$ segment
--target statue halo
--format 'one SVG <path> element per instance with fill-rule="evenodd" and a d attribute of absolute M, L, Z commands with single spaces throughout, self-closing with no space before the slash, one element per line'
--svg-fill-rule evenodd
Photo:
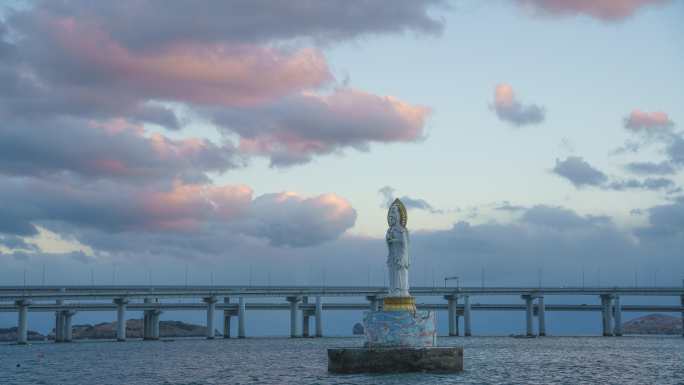
<path fill-rule="evenodd" d="M 400 216 L 400 222 L 401 226 L 405 228 L 407 223 L 407 211 L 405 206 L 401 200 L 397 198 L 392 202 L 392 203 L 389 208 L 388 213 L 388 223 L 391 227 L 390 221 L 389 223 L 389 218 L 392 208 L 396 206 L 398 208 Z"/>

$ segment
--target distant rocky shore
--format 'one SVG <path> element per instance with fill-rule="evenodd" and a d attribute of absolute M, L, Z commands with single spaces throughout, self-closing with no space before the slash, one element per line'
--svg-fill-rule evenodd
<path fill-rule="evenodd" d="M 18 327 L 12 327 L 10 328 L 0 328 L 0 342 L 13 342 L 17 340 L 18 334 Z M 41 341 L 46 339 L 46 336 L 33 330 L 29 330 L 28 333 L 27 332 L 29 341 Z"/>
<path fill-rule="evenodd" d="M 623 334 L 682 335 L 682 319 L 678 317 L 662 314 L 649 314 L 623 323 Z M 164 338 L 183 337 L 206 337 L 206 326 L 192 324 L 179 321 L 160 321 L 160 337 Z M 116 322 L 108 322 L 94 325 L 86 324 L 73 325 L 73 339 L 116 339 Z M 126 322 L 126 337 L 131 338 L 142 338 L 143 319 L 131 319 Z M 13 342 L 17 340 L 17 326 L 8 328 L 0 328 L 0 342 Z M 54 340 L 54 332 L 45 335 L 29 329 L 27 338 L 32 341 Z M 353 329 L 353 334 L 360 335 L 364 334 L 363 325 L 356 323 Z M 221 336 L 221 332 L 215 331 L 215 336 Z"/>
<path fill-rule="evenodd" d="M 646 334 L 669 335 L 682 335 L 682 318 L 661 314 L 650 314 L 645 316 L 636 318 L 628 321 L 623 324 L 623 334 Z"/>
<path fill-rule="evenodd" d="M 164 338 L 179 337 L 201 337 L 206 336 L 207 327 L 178 321 L 160 321 L 159 326 L 160 337 Z M 73 325 L 73 339 L 112 339 L 116 338 L 116 322 L 108 322 L 94 325 L 86 324 Z M 129 338 L 142 338 L 143 323 L 142 319 L 131 319 L 126 322 L 126 336 Z M 17 337 L 17 328 L 13 327 L 4 329 L 0 328 L 0 342 L 9 342 L 16 341 Z M 46 336 L 31 329 L 28 333 L 28 340 L 35 341 L 50 340 L 54 339 L 54 330 Z M 215 330 L 215 336 L 221 336 L 222 334 Z"/>

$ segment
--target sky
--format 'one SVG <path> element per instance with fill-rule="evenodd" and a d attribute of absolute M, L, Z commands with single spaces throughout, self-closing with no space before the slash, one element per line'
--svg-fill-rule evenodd
<path fill-rule="evenodd" d="M 684 120 L 684 3 L 676 0 L 601 0 L 393 1 L 318 2 L 208 1 L 200 5 L 179 1 L 100 2 L 65 0 L 2 2 L 0 16 L 0 285 L 81 284 L 385 284 L 386 203 L 399 196 L 409 208 L 411 285 L 436 285 L 446 276 L 460 275 L 462 285 L 580 285 L 681 285 L 684 278 L 684 132 L 680 126 Z"/>

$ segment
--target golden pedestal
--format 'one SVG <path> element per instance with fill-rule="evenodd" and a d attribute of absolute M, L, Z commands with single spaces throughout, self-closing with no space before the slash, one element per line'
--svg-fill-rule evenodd
<path fill-rule="evenodd" d="M 415 302 L 415 297 L 385 297 L 383 300 L 383 311 L 409 311 L 414 312 L 416 311 Z"/>

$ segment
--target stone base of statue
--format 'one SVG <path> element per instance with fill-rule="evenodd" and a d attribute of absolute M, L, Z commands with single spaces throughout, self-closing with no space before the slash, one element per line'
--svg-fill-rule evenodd
<path fill-rule="evenodd" d="M 328 371 L 335 373 L 383 373 L 420 372 L 453 373 L 463 371 L 463 347 L 440 347 L 418 348 L 403 347 L 405 348 L 328 348 Z"/>
<path fill-rule="evenodd" d="M 405 372 L 458 372 L 463 370 L 463 347 L 437 347 L 436 332 L 436 313 L 432 311 L 416 311 L 414 297 L 386 297 L 383 302 L 383 310 L 365 312 L 363 320 L 366 338 L 364 348 L 338 348 L 328 349 L 328 371 L 338 373 L 356 373 L 369 372 L 382 373 Z"/>
<path fill-rule="evenodd" d="M 383 310 L 365 312 L 363 321 L 366 338 L 365 346 L 371 348 L 384 348 L 403 347 L 420 348 L 436 346 L 436 331 L 435 312 L 431 311 L 389 311 Z"/>

